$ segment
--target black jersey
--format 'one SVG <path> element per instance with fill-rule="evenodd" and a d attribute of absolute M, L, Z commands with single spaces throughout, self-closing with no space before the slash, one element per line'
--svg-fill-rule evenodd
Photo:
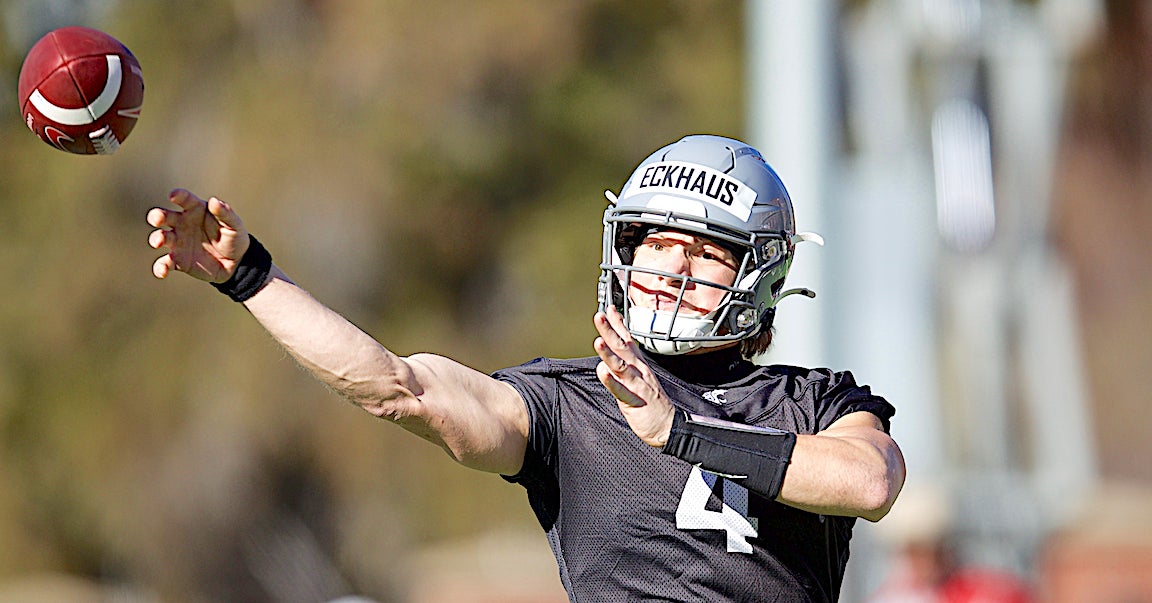
<path fill-rule="evenodd" d="M 505 479 L 523 485 L 557 560 L 562 581 L 572 602 L 707 601 L 834 601 L 838 595 L 848 557 L 848 544 L 855 518 L 816 515 L 766 499 L 725 478 L 713 475 L 649 446 L 633 434 L 613 399 L 595 375 L 596 357 L 571 360 L 540 359 L 493 374 L 514 386 L 526 400 L 531 423 L 528 446 L 522 471 Z M 811 434 L 823 430 L 840 417 L 859 410 L 877 414 L 886 428 L 894 410 L 888 402 L 855 383 L 851 373 L 780 366 L 759 367 L 744 361 L 743 370 L 727 372 L 733 380 L 705 386 L 686 382 L 653 362 L 652 368 L 675 405 L 690 412 L 736 422 Z"/>

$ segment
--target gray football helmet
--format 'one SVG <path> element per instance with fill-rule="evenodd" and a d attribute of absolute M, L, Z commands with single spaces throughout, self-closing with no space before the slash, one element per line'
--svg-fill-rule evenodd
<path fill-rule="evenodd" d="M 752 337 L 770 327 L 777 302 L 791 292 L 814 296 L 808 289 L 783 290 L 783 284 L 793 258 L 795 244 L 803 240 L 822 242 L 817 234 L 797 234 L 792 205 L 784 184 L 755 148 L 737 140 L 711 135 L 691 135 L 658 150 L 639 164 L 618 195 L 605 192 L 611 203 L 604 214 L 603 252 L 598 290 L 599 305 L 602 310 L 612 303 L 620 310 L 633 337 L 644 348 L 657 354 L 681 354 Z M 723 284 L 631 265 L 635 249 L 653 229 L 675 230 L 703 236 L 734 251 L 738 269 L 733 285 Z M 671 312 L 638 307 L 630 301 L 628 293 L 633 273 L 642 272 L 679 280 L 681 289 Z M 684 292 L 690 285 L 716 287 L 727 292 L 718 307 L 704 317 L 683 311 Z"/>

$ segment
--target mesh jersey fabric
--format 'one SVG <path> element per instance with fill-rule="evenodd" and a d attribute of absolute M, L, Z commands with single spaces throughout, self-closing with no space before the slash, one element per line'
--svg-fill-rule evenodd
<path fill-rule="evenodd" d="M 522 471 L 504 479 L 522 485 L 555 555 L 563 584 L 573 603 L 663 601 L 836 601 L 843 578 L 854 518 L 825 516 L 803 511 L 761 497 L 724 478 L 706 473 L 641 442 L 631 431 L 613 399 L 594 374 L 598 357 L 567 360 L 542 358 L 494 373 L 494 377 L 512 384 L 525 399 L 532 423 Z M 810 435 L 826 428 L 837 419 L 855 411 L 870 411 L 882 420 L 886 431 L 895 408 L 855 382 L 851 373 L 776 365 L 761 368 L 743 361 L 747 370 L 730 372 L 735 380 L 704 386 L 683 381 L 654 362 L 650 366 L 677 407 L 701 415 Z"/>

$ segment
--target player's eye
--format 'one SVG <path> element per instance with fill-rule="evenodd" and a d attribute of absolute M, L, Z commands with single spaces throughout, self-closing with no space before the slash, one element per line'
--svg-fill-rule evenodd
<path fill-rule="evenodd" d="M 700 257 L 706 260 L 726 263 L 730 263 L 732 259 L 729 254 L 721 250 L 714 248 L 703 248 L 700 253 Z"/>

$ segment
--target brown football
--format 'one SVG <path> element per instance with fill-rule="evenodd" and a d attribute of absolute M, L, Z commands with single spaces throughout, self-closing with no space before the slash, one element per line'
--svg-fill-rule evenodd
<path fill-rule="evenodd" d="M 116 151 L 138 122 L 143 101 L 144 85 L 140 65 L 129 49 L 115 38 L 101 31 L 72 25 L 49 32 L 30 49 L 20 71 L 18 90 L 21 112 L 27 125 L 40 139 L 58 149 L 77 154 L 110 154 Z"/>

